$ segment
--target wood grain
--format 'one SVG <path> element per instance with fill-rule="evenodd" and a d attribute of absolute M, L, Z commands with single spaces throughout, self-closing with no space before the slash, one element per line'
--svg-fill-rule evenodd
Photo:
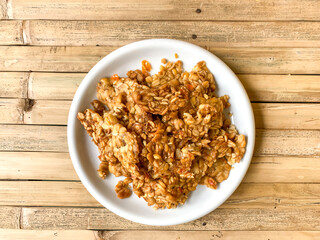
<path fill-rule="evenodd" d="M 87 72 L 103 57 L 117 48 L 115 47 L 50 47 L 28 46 L 0 46 L 0 55 L 3 56 L 0 60 L 0 71 L 27 71 L 70 72 Z M 237 73 L 272 74 L 320 74 L 320 48 L 215 48 L 209 47 L 208 49 L 219 57 L 224 61 Z"/>
<path fill-rule="evenodd" d="M 66 127 L 51 126 L 21 125 L 0 125 L 0 137 L 2 140 L 0 143 L 0 151 L 45 151 L 66 152 L 68 151 L 66 131 Z"/>
<path fill-rule="evenodd" d="M 74 169 L 70 158 L 68 153 L 39 152 L 0 152 L 0 179 L 27 179 L 50 180 L 79 180 L 79 179 Z"/>
<path fill-rule="evenodd" d="M 0 98 L 0 123 L 8 124 L 15 123 L 23 123 L 23 108 L 25 104 L 25 100 L 23 99 L 4 99 Z"/>
<path fill-rule="evenodd" d="M 0 229 L 0 239 L 5 240 L 47 240 L 49 239 L 60 240 L 109 240 L 109 238 L 98 238 L 98 236 L 102 236 L 102 232 L 85 230 L 57 230 L 59 231 L 51 230 L 34 230 L 12 229 Z M 303 236 L 302 234 L 308 237 L 307 233 L 300 232 L 296 234 L 299 236 Z M 311 236 L 313 235 L 308 235 Z"/>
<path fill-rule="evenodd" d="M 24 27 L 22 31 L 21 26 L 21 21 L 15 21 L 17 26 L 11 26 L 10 30 L 15 28 L 17 33 L 22 32 L 25 36 L 22 42 L 30 45 L 69 46 L 115 46 L 124 45 L 135 41 L 153 38 L 164 38 L 177 39 L 194 43 L 201 46 L 218 47 L 320 47 L 320 22 L 214 22 L 202 21 L 196 23 L 192 21 L 59 21 L 33 20 L 31 21 L 24 21 Z M 1 43 L 1 45 L 14 45 L 18 43 L 13 37 Z"/>
<path fill-rule="evenodd" d="M 212 240 L 218 239 L 223 240 L 231 239 L 244 240 L 263 240 L 267 239 L 280 240 L 288 240 L 315 239 L 320 236 L 320 232 L 318 231 L 306 232 L 308 231 L 106 231 L 100 232 L 95 233 L 104 240 L 104 239 L 113 240 L 147 240 L 151 239 L 156 240 L 161 240 L 165 239 L 170 240 L 191 240 L 195 239 Z"/>
<path fill-rule="evenodd" d="M 103 208 L 95 208 L 41 207 L 32 207 L 28 208 L 24 207 L 22 210 L 22 221 L 21 228 L 26 229 L 89 229 L 144 230 L 150 229 L 167 230 L 241 230 L 260 231 L 264 230 L 268 231 L 279 231 L 283 230 L 288 231 L 294 231 L 298 229 L 301 231 L 320 231 L 320 221 L 319 217 L 320 211 L 320 207 L 298 208 L 293 208 L 289 209 L 283 208 L 242 209 L 234 208 L 230 209 L 226 208 L 219 208 L 205 216 L 197 220 L 187 223 L 173 226 L 161 227 L 155 227 L 136 223 L 123 219 Z"/>
<path fill-rule="evenodd" d="M 319 65 L 320 65 L 320 50 L 319 48 L 303 48 L 232 48 L 234 49 L 226 48 L 212 48 L 210 47 L 207 49 L 220 58 L 236 73 L 256 73 L 279 74 L 318 74 L 320 71 Z"/>
<path fill-rule="evenodd" d="M 18 45 L 23 44 L 23 38 L 22 21 L 0 21 L 0 44 L 3 45 Z M 1 13 L 1 9 L 0 11 Z"/>
<path fill-rule="evenodd" d="M 11 12 L 10 4 L 8 4 L 8 1 L 4 0 L 0 0 L 0 19 L 7 19 L 12 18 L 12 10 Z"/>
<path fill-rule="evenodd" d="M 320 76 L 304 75 L 260 75 L 238 74 L 239 78 L 245 87 L 250 97 L 251 101 L 269 101 L 276 102 L 280 101 L 289 102 L 320 102 Z M 67 100 L 71 100 L 77 88 L 85 76 L 85 73 L 54 73 L 32 72 L 30 76 L 28 93 L 30 98 L 34 99 Z"/>
<path fill-rule="evenodd" d="M 0 152 L 0 179 L 24 179 L 47 180 L 71 180 L 78 181 L 79 179 L 73 167 L 68 153 L 40 152 Z M 320 176 L 318 172 L 320 165 L 319 157 L 310 157 L 266 156 L 260 156 L 258 157 L 253 157 L 250 167 L 243 181 L 244 182 L 266 183 L 285 182 L 289 183 L 292 182 L 308 183 L 312 182 L 316 183 L 320 183 Z"/>
<path fill-rule="evenodd" d="M 0 201 L 0 205 L 11 206 L 75 206 L 80 207 L 78 206 L 102 207 L 87 191 L 84 187 L 81 182 L 77 182 L 35 181 L 0 181 L 0 195 L 3 197 Z"/>
<path fill-rule="evenodd" d="M 0 92 L 0 97 L 13 98 L 26 98 L 27 96 L 27 82 L 29 74 L 25 72 L 0 72 L 0 87 L 1 85 Z"/>
<path fill-rule="evenodd" d="M 33 105 L 32 109 L 24 114 L 24 123 L 27 124 L 42 124 L 49 125 L 47 124 L 60 125 L 67 125 L 68 116 L 69 110 L 71 103 L 71 101 L 60 101 L 40 100 L 36 100 Z M 0 110 L 1 112 L 1 107 Z M 0 119 L 1 121 L 1 116 Z"/>
<path fill-rule="evenodd" d="M 42 151 L 63 152 L 67 152 L 66 131 L 66 126 L 50 126 L 28 125 L 0 125 L 0 136 L 3 140 L 0 144 L 0 151 Z M 316 130 L 275 130 L 267 129 L 269 130 L 257 129 L 256 134 L 255 156 L 264 155 L 298 155 L 303 156 L 314 155 L 320 155 L 320 146 L 319 142 L 320 136 L 320 131 Z"/>
<path fill-rule="evenodd" d="M 304 157 L 272 156 L 260 156 L 258 157 L 253 157 L 251 164 L 243 182 L 288 182 L 286 183 L 295 182 L 305 182 L 312 183 L 310 182 L 319 183 L 320 181 L 319 171 L 320 165 L 320 157 L 312 157 L 308 158 Z"/>
<path fill-rule="evenodd" d="M 260 103 L 253 103 L 252 105 L 255 117 L 256 125 L 257 128 L 272 129 L 319 129 L 320 117 L 315 114 L 316 112 L 320 112 L 320 104 L 304 104 Z M 71 102 L 69 101 L 36 100 L 31 110 L 24 114 L 24 123 L 29 124 L 43 124 L 66 125 L 67 123 L 68 114 Z M 1 116 L 0 121 L 1 123 Z"/>
<path fill-rule="evenodd" d="M 81 182 L 72 182 L 40 181 L 0 181 L 0 195 L 4 197 L 0 199 L 0 205 L 11 206 L 51 206 L 88 207 L 101 207 L 101 204 L 92 197 L 83 186 Z M 294 183 L 242 183 L 233 194 L 221 207 L 226 208 L 278 208 L 308 207 L 317 206 L 320 195 L 320 184 Z M 117 194 L 114 191 L 114 196 Z"/>
<path fill-rule="evenodd" d="M 301 130 L 268 130 L 256 129 L 255 155 L 297 155 L 301 156 L 312 155 L 320 155 L 320 131 L 318 130 L 313 131 Z"/>
<path fill-rule="evenodd" d="M 29 73 L 23 72 L 0 72 L 0 83 L 2 87 L 0 90 L 0 97 L 6 97 L 27 98 L 27 81 L 29 87 L 28 92 L 29 98 L 34 99 L 67 100 L 71 100 L 77 88 L 85 76 L 85 73 L 56 73 L 34 72 Z M 239 74 L 237 75 L 245 87 L 250 97 L 251 101 L 269 101 L 276 102 L 280 101 L 285 102 L 320 102 L 320 76 L 306 75 L 261 75 Z"/>
<path fill-rule="evenodd" d="M 86 74 L 80 73 L 49 73 L 33 72 L 30 74 L 30 78 L 28 86 L 28 90 L 29 98 L 34 99 L 42 99 L 63 100 L 68 100 L 73 99 L 74 94 Z M 319 94 L 314 94 L 317 96 Z"/>
<path fill-rule="evenodd" d="M 245 88 L 249 96 L 251 101 L 291 102 L 320 102 L 320 76 L 308 75 L 260 75 L 238 74 L 238 76 Z"/>
<path fill-rule="evenodd" d="M 154 240 L 192 240 L 197 239 L 212 240 L 217 239 L 224 240 L 228 239 L 249 240 L 265 240 L 266 238 L 276 240 L 299 240 L 303 239 L 308 240 L 313 240 L 320 236 L 320 231 L 182 231 L 184 232 L 178 231 L 103 231 L 81 230 L 35 230 L 13 229 L 0 229 L 0 238 L 3 240 L 32 240 L 36 239 L 41 240 L 53 239 L 58 240 L 75 240 L 73 239 L 82 240 L 148 240 L 152 238 Z"/>
<path fill-rule="evenodd" d="M 212 240 L 220 239 L 221 240 L 233 239 L 244 240 L 251 240 L 249 239 L 260 240 L 270 239 L 277 240 L 288 240 L 315 239 L 320 236 L 320 232 L 318 231 L 306 232 L 308 231 L 98 231 L 97 235 L 102 238 L 102 240 L 106 239 L 111 240 L 150 240 L 148 239 L 159 240 L 165 239 L 172 240 L 191 240 L 195 239 Z"/>
<path fill-rule="evenodd" d="M 21 218 L 21 208 L 17 207 L 14 207 L 0 206 L 0 228 L 6 228 L 15 229 L 19 229 L 21 226 L 20 222 Z"/>
<path fill-rule="evenodd" d="M 254 113 L 256 125 L 257 128 L 276 129 L 312 129 L 319 130 L 320 122 L 320 114 L 315 114 L 316 112 L 320 113 L 320 104 L 296 104 L 274 103 L 253 103 L 252 105 Z"/>
<path fill-rule="evenodd" d="M 168 0 L 159 1 L 109 0 L 0 0 L 0 192 L 0 239 L 62 239 L 117 240 L 170 239 L 179 240 L 200 239 L 211 240 L 222 239 L 295 240 L 320 238 L 320 127 L 320 0 L 222 0 L 186 1 Z M 249 95 L 256 119 L 256 143 L 254 155 L 249 169 L 240 186 L 222 206 L 205 216 L 189 223 L 172 226 L 151 226 L 135 223 L 120 217 L 103 207 L 89 194 L 80 181 L 72 165 L 68 152 L 66 129 L 68 111 L 75 92 L 87 72 L 102 58 L 119 47 L 132 42 L 151 38 L 168 38 L 184 40 L 205 48 L 223 60 L 236 73 Z M 165 58 L 173 60 L 173 53 Z"/>
<path fill-rule="evenodd" d="M 39 71 L 62 72 L 87 72 L 103 57 L 115 49 L 114 47 L 52 47 L 16 46 L 4 47 L 3 45 L 0 49 L 0 54 L 2 57 L 0 60 L 0 70 L 5 71 Z"/>
<path fill-rule="evenodd" d="M 181 1 L 180 2 L 167 0 L 163 1 L 150 0 L 142 2 L 136 1 L 120 0 L 116 2 L 109 0 L 94 0 L 89 2 L 82 0 L 67 1 L 63 0 L 52 1 L 48 0 L 12 0 L 12 7 L 13 15 L 9 18 L 22 19 L 66 19 L 73 20 L 77 19 L 98 20 L 162 20 L 166 19 L 173 20 L 259 20 L 267 21 L 280 20 L 320 20 L 319 14 L 317 10 L 320 9 L 320 4 L 318 1 L 306 0 L 285 0 L 279 1 L 275 0 L 265 1 L 254 1 L 246 0 L 242 1 L 222 0 L 217 0 L 213 1 L 207 0 L 199 2 L 191 0 Z M 196 12 L 197 8 L 201 10 L 201 14 Z"/>

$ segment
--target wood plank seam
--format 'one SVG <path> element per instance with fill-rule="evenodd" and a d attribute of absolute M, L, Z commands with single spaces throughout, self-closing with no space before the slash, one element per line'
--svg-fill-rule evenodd
<path fill-rule="evenodd" d="M 202 21 L 196 26 L 193 21 L 180 21 L 176 22 L 172 21 L 130 21 L 126 20 L 122 21 L 93 21 L 37 20 L 22 20 L 22 43 L 23 45 L 44 46 L 108 46 L 123 45 L 131 42 L 148 38 L 173 38 L 191 42 L 200 45 L 207 45 L 217 47 L 303 47 L 307 48 L 314 47 L 319 47 L 319 31 L 320 27 L 319 22 L 300 22 L 296 23 L 290 22 L 275 23 L 271 22 L 218 22 Z M 14 45 L 15 41 L 13 41 L 3 45 Z M 179 31 L 172 30 L 177 24 Z M 124 27 L 128 30 L 119 35 Z M 110 30 L 109 34 L 104 34 L 104 30 Z M 16 20 L 11 23 L 21 22 L 21 20 Z M 207 34 L 212 31 L 215 34 Z M 41 29 L 47 29 L 43 32 Z M 130 27 L 133 23 L 134 27 Z"/>
<path fill-rule="evenodd" d="M 23 227 L 23 209 L 22 206 L 18 212 L 17 227 L 18 229 L 22 229 Z"/>
<path fill-rule="evenodd" d="M 31 44 L 30 27 L 29 21 L 23 20 L 22 23 L 22 27 L 21 31 L 22 35 L 23 45 L 29 45 Z"/>
<path fill-rule="evenodd" d="M 14 18 L 13 15 L 12 0 L 6 0 L 7 8 L 7 13 L 8 19 L 13 19 Z"/>

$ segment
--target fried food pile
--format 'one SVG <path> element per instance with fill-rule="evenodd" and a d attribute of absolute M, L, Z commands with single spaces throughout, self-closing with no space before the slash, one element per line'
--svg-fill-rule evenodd
<path fill-rule="evenodd" d="M 205 62 L 199 62 L 189 73 L 183 70 L 181 61 L 173 62 L 168 62 L 165 66 L 161 65 L 158 73 L 150 76 L 149 72 L 151 68 L 150 63 L 142 61 L 142 70 L 129 71 L 126 78 L 114 75 L 110 78 L 102 78 L 97 86 L 97 99 L 92 102 L 93 109 L 87 109 L 83 112 L 78 113 L 78 118 L 100 151 L 99 157 L 101 162 L 98 172 L 101 178 L 105 178 L 109 172 L 117 177 L 122 176 L 127 177 L 115 186 L 115 190 L 119 198 L 128 198 L 131 194 L 130 184 L 133 192 L 155 208 L 175 208 L 180 204 L 184 204 L 190 192 L 195 190 L 199 183 L 213 189 L 217 188 L 218 183 L 227 179 L 232 165 L 240 161 L 245 152 L 246 143 L 245 136 L 238 133 L 235 127 L 228 118 L 224 115 L 223 110 L 229 107 L 228 96 L 216 97 L 215 92 L 216 87 L 213 74 L 208 70 Z"/>

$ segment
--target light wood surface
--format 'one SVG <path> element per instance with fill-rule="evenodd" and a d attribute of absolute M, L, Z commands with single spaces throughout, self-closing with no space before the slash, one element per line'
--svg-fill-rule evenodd
<path fill-rule="evenodd" d="M 26 97 L 27 92 L 30 99 L 64 100 L 72 100 L 74 94 L 81 81 L 85 77 L 86 73 L 57 73 L 35 72 L 28 73 L 22 72 L 0 73 L 0 84 L 5 88 L 0 90 L 0 97 Z M 320 102 L 320 85 L 319 87 L 320 76 L 316 75 L 271 75 L 249 74 L 238 74 L 239 78 L 245 87 L 248 94 L 252 101 L 287 102 Z"/>
<path fill-rule="evenodd" d="M 320 239 L 320 14 L 320 1 L 310 0 L 224 0 L 186 1 L 166 0 L 161 1 L 107 0 L 0 0 L 0 239 L 9 240 L 24 239 L 135 240 L 154 239 L 185 240 L 198 239 L 213 240 L 246 239 L 281 240 Z M 248 172 L 237 190 L 222 206 L 200 219 L 181 225 L 158 227 L 143 225 L 126 220 L 103 208 L 85 189 L 74 170 L 68 152 L 66 129 L 68 111 L 75 92 L 87 72 L 102 58 L 114 50 L 128 43 L 149 38 L 170 38 L 183 40 L 201 46 L 215 54 L 230 66 L 244 86 L 252 103 L 257 128 L 254 156 Z"/>
<path fill-rule="evenodd" d="M 67 180 L 80 181 L 74 170 L 68 153 L 63 153 L 47 152 L 44 154 L 41 152 L 0 152 L 0 165 L 1 163 L 0 174 L 1 180 L 6 180 L 10 179 L 14 180 L 21 179 L 46 180 Z M 316 156 L 303 157 L 291 156 L 254 156 L 250 167 L 246 176 L 243 181 L 246 182 L 270 183 L 285 182 L 289 183 L 292 182 L 308 183 L 312 182 L 316 183 L 320 183 L 320 176 L 318 170 L 320 166 L 320 159 Z"/>
<path fill-rule="evenodd" d="M 53 72 L 87 72 L 100 60 L 106 55 L 117 48 L 116 46 L 82 46 L 84 47 L 76 46 L 56 46 L 52 47 L 44 46 L 0 46 L 0 54 L 2 58 L 0 62 L 0 71 L 30 71 Z M 236 73 L 257 74 L 320 74 L 320 48 L 234 48 L 221 48 L 207 47 L 208 50 L 216 55 L 231 67 Z"/>
<path fill-rule="evenodd" d="M 31 74 L 24 72 L 0 72 L 0 86 L 1 84 L 0 93 L 0 97 L 3 98 L 27 98 L 27 92 L 28 76 Z"/>
<path fill-rule="evenodd" d="M 5 151 L 35 151 L 66 152 L 68 151 L 66 134 L 67 128 L 64 126 L 51 126 L 49 127 L 41 125 L 0 125 L 0 136 L 3 140 L 0 144 L 0 150 Z M 256 132 L 255 155 L 297 155 L 306 156 L 311 155 L 316 156 L 320 156 L 320 147 L 319 143 L 320 135 L 320 131 L 316 130 L 289 130 L 257 129 Z"/>
<path fill-rule="evenodd" d="M 293 103 L 284 105 L 280 103 L 253 103 L 252 105 L 256 121 L 256 128 L 275 129 L 281 128 L 282 129 L 319 129 L 320 120 L 320 116 L 315 116 L 314 112 L 320 112 L 320 104 L 297 104 Z M 14 123 L 37 124 L 67 125 L 68 114 L 71 103 L 71 101 L 39 100 L 34 101 L 32 107 L 26 110 L 26 105 L 25 101 L 14 99 L 0 99 L 0 118 L 0 123 Z M 6 115 L 7 111 L 11 111 L 10 115 Z M 1 113 L 5 114 L 1 117 Z"/>
<path fill-rule="evenodd" d="M 320 231 L 320 222 L 319 217 L 320 211 L 317 206 L 300 207 L 284 208 L 274 208 L 274 205 L 269 208 L 219 208 L 205 216 L 195 221 L 175 226 L 162 226 L 158 227 L 138 224 L 121 218 L 104 208 L 62 207 L 8 207 L 0 208 L 0 212 L 4 211 L 4 213 L 0 213 L 0 217 L 5 216 L 2 221 L 6 221 L 5 214 L 16 214 L 10 218 L 17 220 L 11 224 L 19 229 L 106 229 L 129 230 L 146 230 L 150 229 L 167 230 L 183 230 L 187 231 L 192 230 L 246 230 L 259 231 L 263 230 L 270 231 L 296 231 L 297 228 L 301 231 Z"/>
<path fill-rule="evenodd" d="M 217 0 L 215 1 L 207 0 L 199 2 L 194 0 L 178 1 L 163 0 L 165 1 L 149 0 L 144 2 L 125 0 L 120 0 L 116 2 L 109 0 L 95 0 L 88 2 L 85 0 L 71 0 L 73 1 L 58 0 L 54 1 L 50 0 L 1 0 L 3 7 L 2 18 L 7 19 L 65 19 L 72 20 L 76 19 L 101 20 L 162 20 L 166 19 L 173 20 L 246 20 L 256 21 L 293 20 L 320 20 L 319 12 L 317 11 L 320 7 L 320 2 L 312 0 L 283 0 L 279 1 L 275 0 L 263 1 L 241 0 Z M 202 10 L 200 14 L 195 11 L 198 9 Z"/>
<path fill-rule="evenodd" d="M 228 239 L 251 240 L 263 240 L 267 238 L 277 240 L 289 240 L 312 239 L 316 239 L 319 235 L 319 231 L 308 232 L 306 231 L 279 231 L 275 232 L 271 231 L 262 231 L 258 232 L 252 231 L 178 231 L 99 231 L 77 230 L 18 230 L 14 229 L 4 230 L 0 230 L 0 237 L 4 240 L 9 240 L 13 239 L 18 240 L 30 240 L 37 239 L 46 240 L 50 239 L 61 240 L 98 240 L 149 240 L 151 238 L 155 240 L 178 240 L 207 239 L 211 240 L 218 239 Z"/>
<path fill-rule="evenodd" d="M 14 20 L 0 22 L 0 40 L 2 40 L 4 45 L 15 45 L 22 44 L 26 45 L 73 46 L 120 46 L 131 42 L 148 38 L 167 38 L 178 39 L 195 43 L 201 46 L 214 47 L 282 47 L 319 47 L 320 27 L 320 22 L 249 22 L 201 21 L 196 23 L 193 21 L 79 21 L 35 20 Z M 126 29 L 125 33 L 122 29 Z"/>
<path fill-rule="evenodd" d="M 52 206 L 85 207 L 102 207 L 87 191 L 80 182 L 28 181 L 0 181 L 0 194 L 4 197 L 0 201 L 0 205 L 11 206 Z M 239 209 L 246 208 L 266 208 L 279 207 L 283 208 L 302 207 L 304 208 L 316 205 L 320 196 L 320 184 L 296 183 L 242 183 L 235 192 L 221 207 L 224 208 L 235 208 Z"/>

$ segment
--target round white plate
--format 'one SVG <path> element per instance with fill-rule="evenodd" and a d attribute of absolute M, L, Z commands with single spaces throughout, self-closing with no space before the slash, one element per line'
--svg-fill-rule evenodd
<path fill-rule="evenodd" d="M 106 56 L 92 68 L 81 83 L 75 95 L 70 109 L 68 121 L 68 142 L 70 155 L 75 169 L 83 184 L 95 199 L 111 211 L 122 217 L 138 223 L 161 226 L 185 223 L 199 218 L 209 213 L 221 205 L 235 190 L 241 182 L 249 166 L 253 153 L 255 138 L 255 127 L 253 113 L 249 99 L 244 88 L 232 70 L 213 54 L 202 48 L 192 44 L 177 40 L 163 39 L 151 39 L 132 43 L 120 48 Z M 246 135 L 247 139 L 246 154 L 239 164 L 235 164 L 228 179 L 220 184 L 217 190 L 212 190 L 204 186 L 198 186 L 196 191 L 192 192 L 185 204 L 175 209 L 155 210 L 146 203 L 142 198 L 140 199 L 134 194 L 129 198 L 121 200 L 117 198 L 114 188 L 119 179 L 110 174 L 105 181 L 99 178 L 97 171 L 100 162 L 98 158 L 99 153 L 96 147 L 76 117 L 77 113 L 91 107 L 90 102 L 96 98 L 96 86 L 100 78 L 113 75 L 126 76 L 127 70 L 141 69 L 141 60 L 148 60 L 152 66 L 152 74 L 157 72 L 161 63 L 161 59 L 165 58 L 171 61 L 176 61 L 174 54 L 179 54 L 179 59 L 183 61 L 183 66 L 186 71 L 191 71 L 192 67 L 199 61 L 205 61 L 210 71 L 214 74 L 218 89 L 219 96 L 226 94 L 230 96 L 231 110 L 233 114 L 232 120 L 240 133 Z"/>

